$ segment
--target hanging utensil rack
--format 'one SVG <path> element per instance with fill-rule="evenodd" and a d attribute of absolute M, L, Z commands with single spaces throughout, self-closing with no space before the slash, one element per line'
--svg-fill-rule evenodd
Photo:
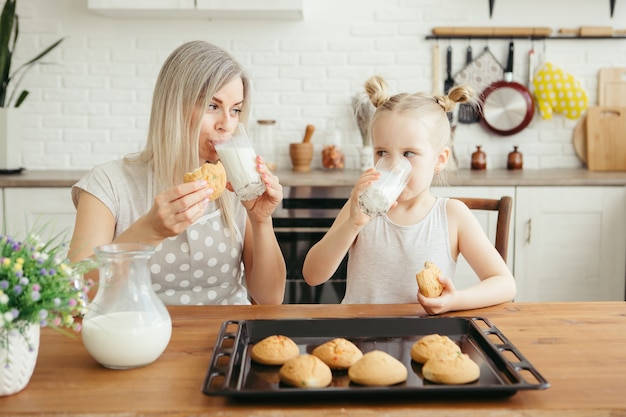
<path fill-rule="evenodd" d="M 519 39 L 542 40 L 546 39 L 553 40 L 610 39 L 626 39 L 626 35 L 623 29 L 613 31 L 611 35 L 607 34 L 613 30 L 609 27 L 596 28 L 590 27 L 581 27 L 591 29 L 605 29 L 604 36 L 600 31 L 595 34 L 585 35 L 580 35 L 580 29 L 562 29 L 556 35 L 552 35 L 553 29 L 545 27 L 433 27 L 431 35 L 427 35 L 425 39 Z"/>

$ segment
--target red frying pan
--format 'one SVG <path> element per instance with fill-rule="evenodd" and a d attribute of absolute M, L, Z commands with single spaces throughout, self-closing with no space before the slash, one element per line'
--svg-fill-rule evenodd
<path fill-rule="evenodd" d="M 504 80 L 495 82 L 485 89 L 481 95 L 482 109 L 482 113 L 481 124 L 489 130 L 497 134 L 505 136 L 516 134 L 528 126 L 532 120 L 535 107 L 533 97 L 529 90 L 523 85 L 513 81 L 513 69 L 514 43 L 510 41 L 507 62 L 504 75 Z"/>

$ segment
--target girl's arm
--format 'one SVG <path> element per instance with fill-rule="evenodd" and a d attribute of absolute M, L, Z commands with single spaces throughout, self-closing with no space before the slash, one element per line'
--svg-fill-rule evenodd
<path fill-rule="evenodd" d="M 485 233 L 477 219 L 468 207 L 462 202 L 450 198 L 447 204 L 448 223 L 452 253 L 455 258 L 460 254 L 465 258 L 480 280 L 478 284 L 463 290 L 456 291 L 449 278 L 439 279 L 444 285 L 444 293 L 438 298 L 427 298 L 418 293 L 418 300 L 430 314 L 438 314 L 449 311 L 464 310 L 480 308 L 514 300 L 516 292 L 516 286 L 514 278 L 510 270 Z"/>
<path fill-rule="evenodd" d="M 363 213 L 358 206 L 358 196 L 374 181 L 379 178 L 380 174 L 372 169 L 369 169 L 360 177 L 352 191 L 349 199 L 341 210 L 331 227 L 321 240 L 310 249 L 306 256 L 303 267 L 303 276 L 308 284 L 314 286 L 326 282 L 335 272 L 351 246 L 356 239 L 361 229 L 372 219 Z"/>

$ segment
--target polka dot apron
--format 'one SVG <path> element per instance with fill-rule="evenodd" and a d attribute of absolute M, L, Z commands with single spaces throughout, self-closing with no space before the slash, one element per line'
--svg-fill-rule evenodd
<path fill-rule="evenodd" d="M 220 210 L 215 202 L 211 202 L 207 208 L 204 215 L 179 235 L 164 240 L 157 246 L 156 251 L 150 261 L 150 267 L 153 288 L 161 300 L 167 305 L 248 304 L 247 291 L 243 283 L 243 265 L 242 261 L 243 241 L 240 231 L 235 226 L 235 235 L 233 240 L 231 229 L 224 224 Z M 153 201 L 153 197 L 149 195 L 149 201 Z"/>

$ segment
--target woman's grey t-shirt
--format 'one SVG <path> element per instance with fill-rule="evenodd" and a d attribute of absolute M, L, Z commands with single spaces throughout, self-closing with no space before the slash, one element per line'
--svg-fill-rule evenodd
<path fill-rule="evenodd" d="M 250 304 L 245 286 L 242 257 L 247 215 L 245 209 L 231 192 L 225 191 L 219 199 L 233 207 L 234 231 L 226 225 L 216 202 L 210 202 L 203 216 L 178 236 L 165 239 L 158 246 L 150 261 L 153 288 L 164 303 L 169 305 Z M 96 167 L 80 179 L 72 188 L 72 198 L 76 207 L 80 193 L 84 190 L 93 195 L 109 208 L 115 219 L 116 225 L 114 237 L 118 236 L 141 217 L 149 211 L 153 204 L 155 193 L 152 171 L 145 165 L 117 160 Z"/>

